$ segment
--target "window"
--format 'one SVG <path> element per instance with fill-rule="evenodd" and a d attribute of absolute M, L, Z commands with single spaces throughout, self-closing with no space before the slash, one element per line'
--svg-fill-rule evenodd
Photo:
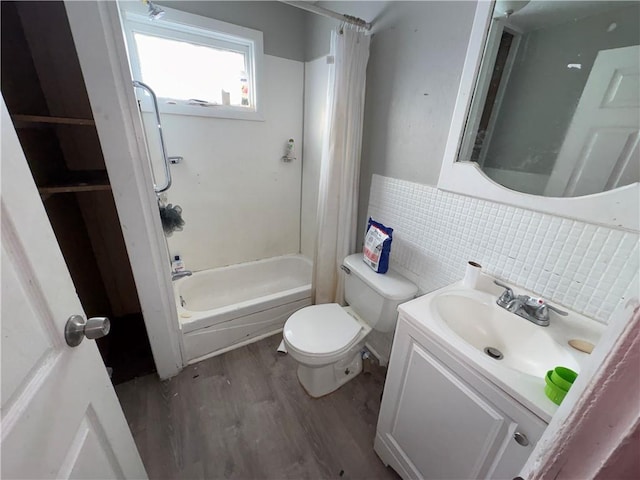
<path fill-rule="evenodd" d="M 262 72 L 262 32 L 163 7 L 166 13 L 162 19 L 150 20 L 143 5 L 122 4 L 125 34 L 134 78 L 147 84 L 155 91 L 161 112 L 178 114 L 260 120 L 260 80 Z M 137 96 L 142 99 L 141 109 L 148 112 L 152 107 L 150 100 L 141 90 Z"/>

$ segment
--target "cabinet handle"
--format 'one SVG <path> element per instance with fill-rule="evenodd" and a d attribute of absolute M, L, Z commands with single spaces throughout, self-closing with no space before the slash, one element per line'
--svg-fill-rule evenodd
<path fill-rule="evenodd" d="M 529 445 L 529 441 L 526 435 L 522 433 L 518 432 L 514 432 L 514 438 L 517 443 L 522 446 L 527 446 Z"/>

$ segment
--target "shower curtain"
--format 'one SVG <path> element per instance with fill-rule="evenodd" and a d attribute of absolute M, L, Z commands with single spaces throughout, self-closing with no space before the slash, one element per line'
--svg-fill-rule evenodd
<path fill-rule="evenodd" d="M 356 250 L 357 207 L 365 93 L 366 70 L 369 54 L 370 38 L 362 30 L 343 25 L 339 30 L 333 31 L 331 38 L 331 52 L 334 62 L 330 69 L 327 102 L 327 122 L 323 147 L 318 199 L 317 232 L 315 250 L 313 285 L 315 303 L 343 303 L 343 280 L 338 270 L 344 258 Z"/>

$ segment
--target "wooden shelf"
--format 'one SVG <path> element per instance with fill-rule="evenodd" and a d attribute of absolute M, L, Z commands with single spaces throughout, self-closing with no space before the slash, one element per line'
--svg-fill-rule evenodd
<path fill-rule="evenodd" d="M 47 186 L 43 187 L 39 187 L 38 190 L 42 195 L 49 195 L 59 193 L 71 193 L 78 192 L 99 191 L 110 190 L 111 186 L 108 184 L 90 184 L 80 182 L 82 183 L 71 184 L 73 183 Z"/>
<path fill-rule="evenodd" d="M 74 125 L 95 126 L 95 121 L 92 119 L 84 119 L 61 117 L 40 116 L 34 115 L 25 115 L 17 114 L 12 116 L 13 120 L 17 122 L 30 123 L 51 124 Z"/>
<path fill-rule="evenodd" d="M 102 170 L 92 171 L 71 171 L 67 172 L 56 180 L 52 180 L 50 184 L 37 186 L 42 197 L 47 198 L 52 194 L 85 192 L 110 190 L 111 188 L 106 171 Z"/>

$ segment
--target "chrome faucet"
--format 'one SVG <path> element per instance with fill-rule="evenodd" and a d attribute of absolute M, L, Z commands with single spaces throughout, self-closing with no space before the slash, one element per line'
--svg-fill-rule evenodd
<path fill-rule="evenodd" d="M 192 271 L 188 270 L 184 270 L 180 271 L 172 271 L 171 273 L 171 277 L 172 281 L 185 277 L 190 276 L 192 275 Z"/>
<path fill-rule="evenodd" d="M 495 284 L 505 289 L 496 301 L 497 305 L 539 326 L 549 326 L 550 322 L 549 317 L 549 310 L 552 310 L 558 314 L 564 316 L 568 316 L 568 313 L 546 303 L 544 300 L 526 295 L 515 295 L 512 289 L 506 285 L 494 280 Z"/>

